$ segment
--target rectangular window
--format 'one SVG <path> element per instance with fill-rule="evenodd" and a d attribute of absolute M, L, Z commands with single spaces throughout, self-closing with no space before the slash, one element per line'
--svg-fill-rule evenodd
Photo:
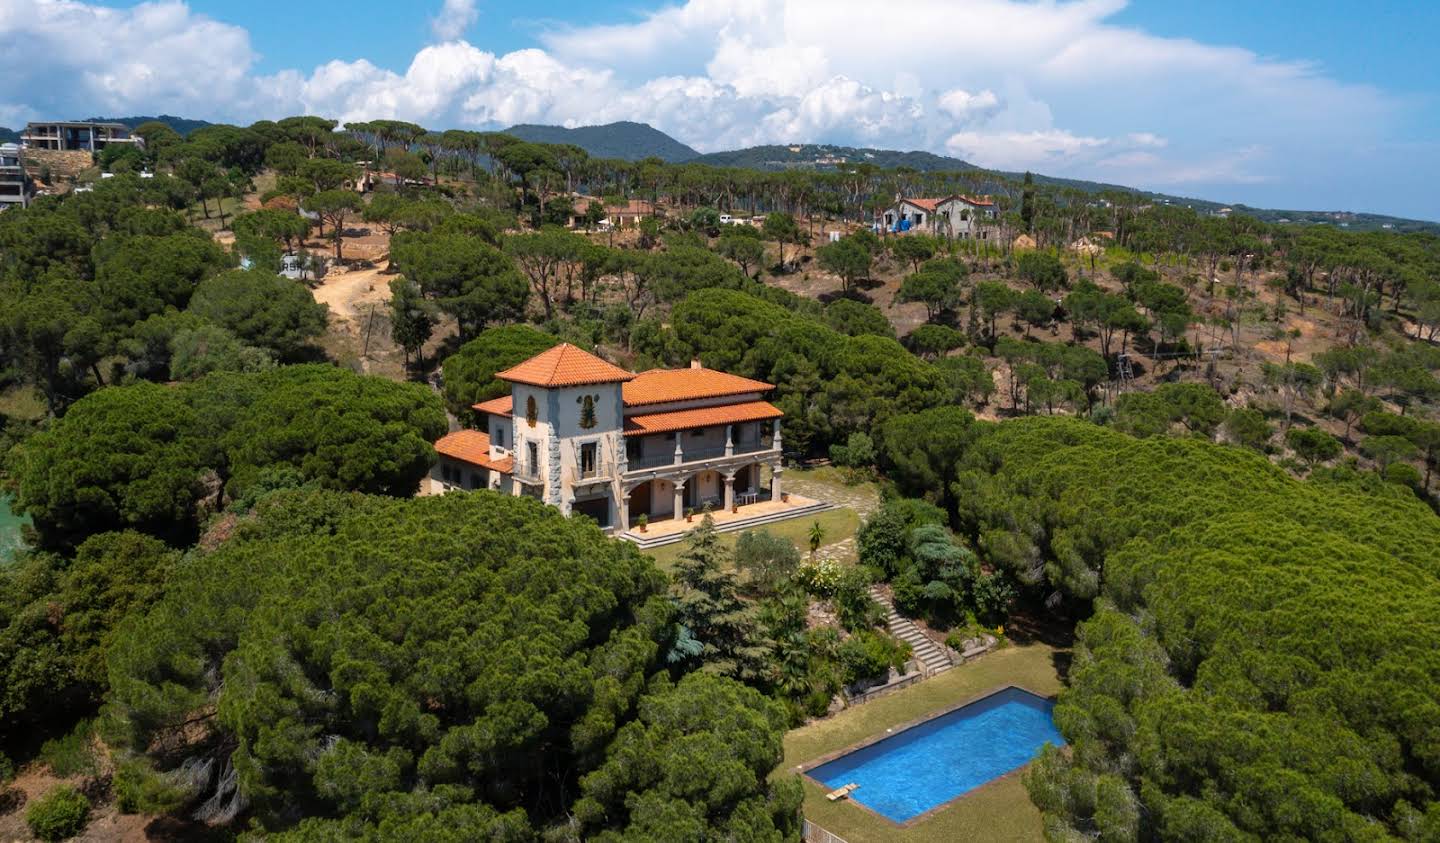
<path fill-rule="evenodd" d="M 503 426 L 500 426 L 495 428 L 495 444 L 499 447 L 504 447 L 505 441 L 505 432 Z"/>
<path fill-rule="evenodd" d="M 597 469 L 597 455 L 598 447 L 596 443 L 587 443 L 580 446 L 580 466 L 581 476 L 586 478 L 595 476 Z"/>
<path fill-rule="evenodd" d="M 540 469 L 538 458 L 538 446 L 535 442 L 527 443 L 527 454 L 529 462 L 529 466 L 531 474 L 538 474 Z"/>

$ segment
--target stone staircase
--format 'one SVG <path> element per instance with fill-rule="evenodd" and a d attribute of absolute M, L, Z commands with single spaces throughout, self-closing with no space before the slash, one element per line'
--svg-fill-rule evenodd
<path fill-rule="evenodd" d="M 870 592 L 872 596 L 885 610 L 887 627 L 893 636 L 908 643 L 912 648 L 913 656 L 926 676 L 932 676 L 950 669 L 953 665 L 951 654 L 948 648 L 936 644 L 913 623 L 900 615 L 887 595 L 876 586 L 872 586 Z"/>

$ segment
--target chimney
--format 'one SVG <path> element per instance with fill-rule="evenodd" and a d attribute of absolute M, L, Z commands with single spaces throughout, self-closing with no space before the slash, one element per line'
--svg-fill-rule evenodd
<path fill-rule="evenodd" d="M 693 358 L 690 362 L 690 369 L 699 369 L 703 368 L 703 367 L 699 358 Z"/>

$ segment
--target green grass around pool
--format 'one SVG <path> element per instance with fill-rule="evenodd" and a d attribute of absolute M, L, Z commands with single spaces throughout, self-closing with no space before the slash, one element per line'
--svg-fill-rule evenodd
<path fill-rule="evenodd" d="M 786 737 L 783 773 L 792 773 L 797 766 L 846 749 L 885 732 L 1007 685 L 1018 685 L 1045 696 L 1058 693 L 1062 685 L 1055 661 L 1064 652 L 1040 643 L 1021 647 L 1013 645 L 911 687 L 789 732 Z M 999 778 L 971 792 L 909 826 L 901 827 L 848 801 L 828 802 L 824 788 L 811 780 L 804 780 L 806 818 L 851 843 L 982 840 L 989 841 L 1042 841 L 1041 815 L 1030 801 L 1018 773 Z"/>

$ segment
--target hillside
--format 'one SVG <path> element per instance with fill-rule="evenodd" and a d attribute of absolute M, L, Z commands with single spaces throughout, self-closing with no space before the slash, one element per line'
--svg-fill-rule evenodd
<path fill-rule="evenodd" d="M 19 131 L 5 127 L 0 127 L 0 143 L 19 143 Z"/>
<path fill-rule="evenodd" d="M 768 171 L 804 170 L 827 171 L 858 163 L 867 163 L 882 169 L 908 168 L 920 172 L 990 172 L 964 160 L 923 151 L 900 151 L 818 144 L 769 145 L 705 154 L 692 159 L 693 163 L 722 167 L 735 167 Z M 1440 224 L 1383 215 L 1340 211 L 1310 211 L 1256 208 L 1240 204 L 1227 205 L 1221 202 L 1147 191 L 1121 185 L 1035 174 L 1036 183 L 1094 193 L 1120 191 L 1139 194 L 1161 204 L 1185 206 L 1204 213 L 1213 213 L 1225 207 L 1270 223 L 1329 224 L 1353 230 L 1440 231 Z M 1016 180 L 1024 176 L 1021 172 L 993 171 L 997 178 Z M 987 189 L 983 179 L 976 189 L 983 191 Z"/>
<path fill-rule="evenodd" d="M 737 167 L 772 171 L 794 169 L 833 169 L 842 164 L 867 163 L 883 169 L 908 168 L 923 172 L 952 171 L 971 171 L 981 169 L 968 162 L 923 151 L 899 151 L 817 144 L 797 144 L 793 145 L 764 145 L 743 149 L 710 153 L 696 157 L 694 163 L 725 167 Z"/>
<path fill-rule="evenodd" d="M 653 155 L 674 164 L 681 162 L 775 172 L 791 170 L 829 171 L 859 162 L 885 169 L 907 168 L 920 172 L 993 172 L 998 179 L 1019 180 L 1023 173 L 986 170 L 962 159 L 917 150 L 903 151 L 821 144 L 767 145 L 701 154 L 647 124 L 622 122 L 568 130 L 564 127 L 527 124 L 512 127 L 505 132 L 534 142 L 574 144 L 599 157 L 639 160 Z M 1142 190 L 1122 185 L 1035 174 L 1036 183 L 1093 193 L 1119 191 L 1138 194 L 1157 203 L 1188 207 L 1203 213 L 1215 213 L 1226 206 L 1269 223 L 1329 224 L 1355 231 L 1380 230 L 1440 232 L 1440 223 L 1373 214 L 1338 211 L 1308 211 L 1260 208 Z M 988 189 L 983 177 L 975 187 L 978 192 Z"/>
<path fill-rule="evenodd" d="M 694 159 L 699 155 L 697 151 L 646 124 L 623 121 L 602 125 L 571 128 L 531 124 L 522 124 L 506 129 L 505 133 L 533 142 L 553 144 L 572 144 L 586 150 L 591 156 L 636 161 L 651 157 L 659 158 L 671 164 Z"/>
<path fill-rule="evenodd" d="M 133 129 L 138 126 L 148 122 L 156 121 L 167 124 L 178 133 L 184 136 L 195 130 L 213 124 L 207 121 L 162 114 L 157 116 L 99 117 L 88 117 L 83 119 L 89 122 L 109 122 L 120 123 Z"/>

